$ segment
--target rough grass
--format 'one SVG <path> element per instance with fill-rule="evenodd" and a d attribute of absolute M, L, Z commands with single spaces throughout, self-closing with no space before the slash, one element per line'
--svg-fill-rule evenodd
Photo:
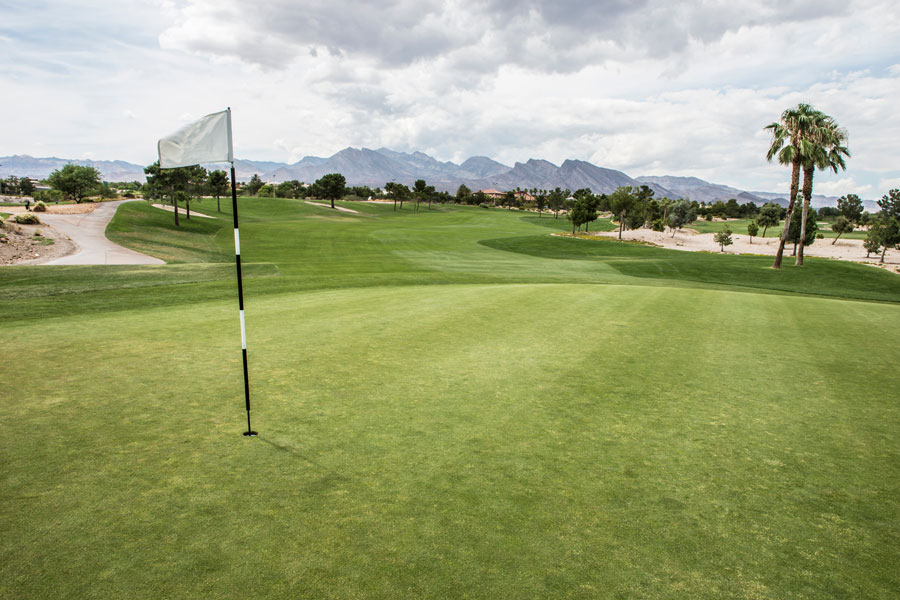
<path fill-rule="evenodd" d="M 234 597 L 236 593 L 275 598 L 782 598 L 890 598 L 900 586 L 895 566 L 900 560 L 900 447 L 894 370 L 900 345 L 900 308 L 893 274 L 816 259 L 764 281 L 752 257 L 704 256 L 625 244 L 558 239 L 520 214 L 448 207 L 395 214 L 389 206 L 352 205 L 361 215 L 336 215 L 300 202 L 242 199 L 242 255 L 258 273 L 247 281 L 247 324 L 256 439 L 245 439 L 238 325 L 230 251 L 229 217 L 178 248 L 201 263 L 137 267 L 25 267 L 0 269 L 0 308 L 7 317 L 3 331 L 33 375 L 25 383 L 6 377 L 0 416 L 11 428 L 1 441 L 0 598 Z M 162 223 L 132 232 L 149 245 L 169 243 Z M 147 207 L 119 212 L 114 225 L 126 233 Z M 214 215 L 215 201 L 196 209 Z"/>

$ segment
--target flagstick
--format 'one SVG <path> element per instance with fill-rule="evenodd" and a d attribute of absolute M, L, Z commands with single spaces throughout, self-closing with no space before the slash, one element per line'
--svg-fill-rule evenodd
<path fill-rule="evenodd" d="M 242 434 L 245 436 L 258 436 L 257 432 L 252 430 L 250 418 L 250 399 L 245 325 L 240 250 L 238 218 L 238 210 L 234 164 L 231 162 L 231 178 L 233 209 L 233 217 L 235 241 L 235 248 L 239 304 L 242 345 L 243 369 L 244 385 L 248 430 Z"/>

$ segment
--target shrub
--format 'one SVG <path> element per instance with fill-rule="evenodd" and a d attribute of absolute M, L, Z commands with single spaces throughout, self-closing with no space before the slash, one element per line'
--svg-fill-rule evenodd
<path fill-rule="evenodd" d="M 816 239 L 824 239 L 824 235 L 821 233 L 819 233 L 816 235 Z"/>
<path fill-rule="evenodd" d="M 30 212 L 16 214 L 14 218 L 15 222 L 21 224 L 34 224 L 32 225 L 42 224 L 38 217 L 34 213 Z"/>
<path fill-rule="evenodd" d="M 35 204 L 32 210 L 35 212 L 46 212 L 47 210 L 47 206 L 44 202 L 39 200 Z"/>
<path fill-rule="evenodd" d="M 654 220 L 651 224 L 651 229 L 657 232 L 661 232 L 665 231 L 665 223 L 662 218 Z"/>
<path fill-rule="evenodd" d="M 483 202 L 478 205 L 482 208 L 487 209 L 491 208 L 491 206 L 490 204 L 486 202 Z"/>

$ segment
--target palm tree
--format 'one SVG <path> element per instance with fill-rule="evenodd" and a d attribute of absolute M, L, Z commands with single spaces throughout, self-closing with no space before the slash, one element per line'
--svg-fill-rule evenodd
<path fill-rule="evenodd" d="M 787 109 L 782 113 L 780 122 L 774 122 L 764 128 L 772 132 L 773 139 L 767 154 L 767 160 L 770 161 L 777 156 L 779 164 L 791 165 L 792 169 L 789 203 L 786 217 L 773 267 L 777 269 L 781 268 L 782 258 L 791 219 L 798 192 L 802 156 L 811 154 L 811 140 L 817 137 L 819 128 L 815 125 L 826 116 L 807 104 L 800 104 L 795 108 Z"/>
<path fill-rule="evenodd" d="M 811 155 L 803 157 L 803 202 L 798 255 L 797 253 L 796 266 L 803 266 L 804 249 L 806 236 L 806 226 L 807 218 L 813 186 L 813 177 L 816 168 L 823 170 L 830 168 L 836 173 L 839 169 L 846 170 L 845 156 L 849 157 L 850 153 L 847 147 L 843 145 L 847 137 L 846 131 L 839 128 L 832 118 L 826 116 L 820 126 L 818 139 L 814 140 L 814 144 L 810 149 Z"/>

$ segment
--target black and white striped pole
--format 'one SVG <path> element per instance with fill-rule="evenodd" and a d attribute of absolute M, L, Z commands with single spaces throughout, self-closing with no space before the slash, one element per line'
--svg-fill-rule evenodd
<path fill-rule="evenodd" d="M 243 372 L 246 410 L 247 416 L 247 431 L 242 434 L 245 436 L 258 436 L 257 432 L 252 430 L 250 416 L 250 400 L 246 335 L 242 281 L 238 213 L 238 209 L 234 163 L 231 162 L 231 178 L 233 209 L 233 216 L 235 247 L 240 322 L 242 346 Z"/>

